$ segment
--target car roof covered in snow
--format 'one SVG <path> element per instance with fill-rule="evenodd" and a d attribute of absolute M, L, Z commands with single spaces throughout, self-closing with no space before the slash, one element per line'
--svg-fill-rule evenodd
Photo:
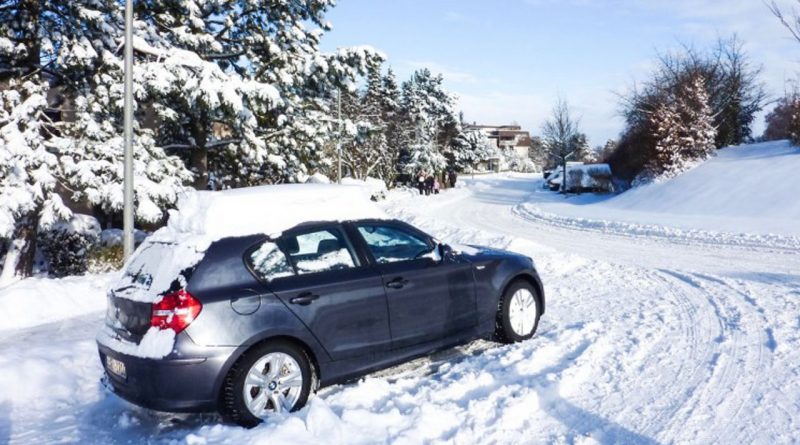
<path fill-rule="evenodd" d="M 339 221 L 369 218 L 387 219 L 386 214 L 371 200 L 369 190 L 363 186 L 328 184 L 286 184 L 251 187 L 221 191 L 191 191 L 178 200 L 177 210 L 171 211 L 165 235 L 188 234 L 200 236 L 211 241 L 231 236 L 239 236 L 262 233 L 269 235 L 276 235 L 301 223 L 312 221 Z"/>

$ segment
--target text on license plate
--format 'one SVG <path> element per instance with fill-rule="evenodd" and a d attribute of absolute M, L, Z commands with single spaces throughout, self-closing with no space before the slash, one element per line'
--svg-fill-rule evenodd
<path fill-rule="evenodd" d="M 126 368 L 123 362 L 108 356 L 106 358 L 106 366 L 108 371 L 122 378 L 126 378 Z"/>

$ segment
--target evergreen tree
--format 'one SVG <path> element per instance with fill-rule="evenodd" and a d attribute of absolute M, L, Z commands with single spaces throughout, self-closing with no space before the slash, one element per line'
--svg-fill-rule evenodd
<path fill-rule="evenodd" d="M 573 137 L 572 145 L 574 149 L 574 152 L 571 158 L 574 161 L 590 163 L 595 161 L 595 158 L 588 141 L 586 134 L 582 133 L 576 133 Z"/>
<path fill-rule="evenodd" d="M 121 201 L 122 174 L 110 174 L 103 164 L 121 157 L 120 142 L 108 144 L 121 133 L 121 126 L 109 121 L 111 110 L 121 109 L 121 61 L 119 47 L 123 32 L 121 3 L 111 0 L 79 0 L 68 2 L 41 0 L 20 0 L 0 3 L 0 84 L 7 85 L 3 95 L 4 118 L 0 122 L 4 136 L 3 152 L 13 169 L 2 169 L 0 176 L 0 201 L 5 202 L 2 219 L 11 221 L 0 234 L 12 252 L 22 254 L 7 255 L 3 275 L 7 280 L 14 275 L 25 276 L 31 274 L 38 227 L 44 229 L 70 214 L 62 202 L 60 193 L 73 199 L 87 198 L 91 203 L 102 205 L 113 199 Z M 141 186 L 137 195 L 140 213 L 144 209 L 149 216 L 161 215 L 161 208 L 153 209 L 151 197 L 158 195 L 158 205 L 165 206 L 174 201 L 174 194 Z M 144 150 L 138 153 L 139 161 L 147 165 L 147 169 L 137 168 L 135 182 L 141 183 L 158 174 L 163 154 Z M 158 183 L 159 188 L 179 189 L 184 175 L 171 171 Z M 23 189 L 33 195 L 22 199 Z M 99 100 L 105 102 L 98 106 L 88 106 Z M 116 84 L 114 70 L 119 74 Z"/>
<path fill-rule="evenodd" d="M 536 165 L 538 170 L 542 170 L 548 167 L 548 158 L 544 143 L 541 137 L 535 136 L 531 136 L 531 146 L 529 152 L 529 157 L 535 166 Z"/>
<path fill-rule="evenodd" d="M 365 179 L 371 176 L 376 176 L 385 181 L 389 182 L 394 178 L 386 178 L 384 169 L 379 168 L 387 163 L 387 154 L 388 148 L 386 140 L 383 104 L 384 100 L 380 66 L 375 66 L 368 72 L 366 88 L 361 92 L 356 91 L 348 92 L 343 95 L 342 108 L 343 114 L 348 119 L 345 126 L 348 130 L 343 139 L 343 162 L 347 167 L 350 175 L 358 179 Z"/>
<path fill-rule="evenodd" d="M 389 68 L 386 74 L 382 79 L 382 100 L 383 120 L 385 124 L 385 134 L 387 146 L 386 162 L 379 167 L 383 173 L 384 179 L 393 182 L 398 172 L 403 171 L 399 164 L 401 152 L 407 145 L 409 128 L 405 124 L 404 118 L 401 108 L 401 93 L 393 70 Z"/>
<path fill-rule="evenodd" d="M 72 213 L 66 208 L 56 190 L 60 170 L 59 159 L 55 153 L 70 142 L 58 136 L 51 127 L 47 116 L 46 83 L 28 81 L 18 86 L 11 81 L 11 87 L 0 94 L 0 175 L 0 238 L 5 239 L 6 257 L 0 277 L 0 285 L 9 283 L 16 275 L 27 276 L 31 274 L 36 248 L 36 234 L 39 226 L 46 228 L 69 217 Z"/>
<path fill-rule="evenodd" d="M 483 132 L 479 130 L 462 131 L 454 141 L 449 152 L 450 162 L 458 172 L 471 171 L 478 162 L 484 161 L 499 157 L 498 150 Z"/>
<path fill-rule="evenodd" d="M 289 3 L 279 0 L 150 0 L 139 4 L 139 16 L 151 32 L 143 37 L 162 50 L 149 58 L 148 63 L 163 64 L 163 58 L 175 58 L 167 75 L 151 77 L 149 84 L 163 128 L 157 138 L 159 145 L 182 153 L 196 177 L 194 186 L 204 188 L 211 178 L 215 187 L 222 187 L 291 181 L 323 165 L 321 154 L 336 126 L 331 107 L 337 89 L 351 86 L 356 76 L 365 73 L 368 67 L 382 57 L 367 47 L 343 48 L 332 54 L 322 53 L 318 47 L 322 33 L 331 27 L 322 16 L 335 3 L 331 0 L 313 0 Z M 187 83 L 194 94 L 185 94 Z"/>
<path fill-rule="evenodd" d="M 789 133 L 790 139 L 795 145 L 800 145 L 800 97 L 797 96 L 792 99 L 791 104 L 791 119 L 789 127 Z"/>
<path fill-rule="evenodd" d="M 414 172 L 422 170 L 429 172 L 441 171 L 446 167 L 446 161 L 440 143 L 444 140 L 447 145 L 451 137 L 453 126 L 458 122 L 454 107 L 455 99 L 442 86 L 442 75 L 433 76 L 427 68 L 415 72 L 410 80 L 404 83 L 402 90 L 401 109 L 408 128 L 414 128 L 414 138 L 405 153 L 401 152 L 400 161 L 403 169 L 407 172 Z"/>
<path fill-rule="evenodd" d="M 708 101 L 708 97 L 702 78 L 697 77 L 684 84 L 676 96 L 670 97 L 656 109 L 652 116 L 655 141 L 655 156 L 647 166 L 647 177 L 670 177 L 679 174 L 695 161 L 704 159 L 713 153 L 715 146 L 716 129 L 712 126 L 713 119 Z"/>

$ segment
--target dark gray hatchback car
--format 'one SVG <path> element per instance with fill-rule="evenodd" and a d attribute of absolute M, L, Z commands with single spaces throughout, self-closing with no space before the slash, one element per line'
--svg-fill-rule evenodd
<path fill-rule="evenodd" d="M 485 337 L 512 343 L 532 337 L 545 308 L 542 284 L 530 258 L 509 252 L 474 246 L 449 247 L 406 223 L 395 220 L 360 220 L 344 222 L 317 222 L 301 224 L 273 239 L 264 235 L 225 238 L 211 243 L 198 263 L 173 277 L 168 289 L 152 301 L 137 301 L 123 297 L 127 287 L 150 288 L 158 272 L 130 265 L 120 283 L 109 291 L 105 333 L 98 336 L 99 355 L 105 368 L 107 385 L 119 396 L 138 405 L 161 411 L 219 411 L 226 420 L 251 427 L 272 413 L 299 409 L 317 388 L 351 379 L 434 351 Z M 171 252 L 175 245 L 151 243 L 142 247 L 157 256 Z M 160 354 L 147 353 L 154 348 L 163 348 Z"/>

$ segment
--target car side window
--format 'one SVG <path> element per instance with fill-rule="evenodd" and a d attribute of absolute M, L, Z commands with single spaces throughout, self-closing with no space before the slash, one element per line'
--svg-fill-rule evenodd
<path fill-rule="evenodd" d="M 287 255 L 297 274 L 301 275 L 332 270 L 339 270 L 356 267 L 355 256 L 342 232 L 335 228 L 326 228 L 281 236 L 278 244 Z"/>
<path fill-rule="evenodd" d="M 259 277 L 267 281 L 275 279 L 294 275 L 295 273 L 289 259 L 281 250 L 275 242 L 268 240 L 250 253 L 249 258 L 249 262 L 252 269 Z"/>
<path fill-rule="evenodd" d="M 414 260 L 427 257 L 434 258 L 436 253 L 428 240 L 410 231 L 394 226 L 375 224 L 363 224 L 357 226 L 359 232 L 364 239 L 373 256 L 378 263 L 389 263 Z"/>

